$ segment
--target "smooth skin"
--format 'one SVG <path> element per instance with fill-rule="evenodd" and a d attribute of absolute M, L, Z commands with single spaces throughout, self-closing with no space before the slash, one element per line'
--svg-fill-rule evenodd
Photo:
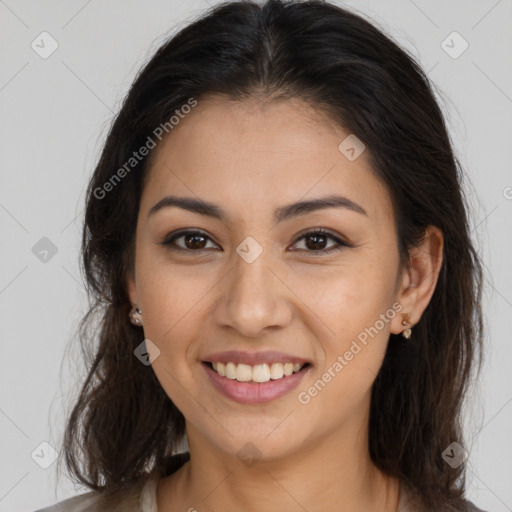
<path fill-rule="evenodd" d="M 202 100 L 155 150 L 151 170 L 142 194 L 136 233 L 135 275 L 127 277 L 128 298 L 142 309 L 144 335 L 161 350 L 151 365 L 165 392 L 185 416 L 191 460 L 178 471 L 160 481 L 157 493 L 158 512 L 206 511 L 397 512 L 400 493 L 399 482 L 378 470 L 369 457 L 367 428 L 372 385 L 382 363 L 390 334 L 403 332 L 402 316 L 397 312 L 307 405 L 299 402 L 298 393 L 308 390 L 360 335 L 398 302 L 413 324 L 418 323 L 434 292 L 442 261 L 443 235 L 438 228 L 430 227 L 422 245 L 410 252 L 412 269 L 400 268 L 394 214 L 387 189 L 371 173 L 367 150 L 350 162 L 337 147 L 350 134 L 301 100 L 262 101 L 254 98 L 236 102 L 217 95 Z M 223 350 L 281 351 L 309 359 L 313 366 L 297 388 L 278 400 L 260 405 L 240 404 L 221 395 L 210 383 L 201 362 L 208 354 Z M 325 208 L 276 223 L 273 212 L 281 206 L 335 194 L 347 197 L 365 210 L 367 215 L 345 208 Z M 224 221 L 175 207 L 166 207 L 148 217 L 149 209 L 167 195 L 196 198 L 215 203 L 227 212 Z M 250 235 L 264 251 L 250 264 L 237 253 L 236 248 Z M 300 238 L 314 229 L 323 228 L 350 245 L 323 255 L 317 251 L 338 246 L 334 239 Z M 174 240 L 175 252 L 162 243 L 178 230 L 199 229 L 207 238 L 192 239 L 184 237 Z M 250 441 L 262 455 L 256 464 L 249 467 L 236 455 Z"/>

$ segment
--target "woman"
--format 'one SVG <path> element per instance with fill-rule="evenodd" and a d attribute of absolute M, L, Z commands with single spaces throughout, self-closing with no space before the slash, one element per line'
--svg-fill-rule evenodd
<path fill-rule="evenodd" d="M 153 512 L 238 510 L 406 512 L 480 510 L 464 499 L 465 451 L 460 422 L 467 387 L 482 361 L 481 264 L 470 238 L 461 186 L 461 172 L 428 79 L 413 59 L 373 25 L 349 11 L 322 1 L 292 2 L 270 0 L 264 4 L 234 1 L 216 7 L 165 43 L 137 77 L 111 129 L 89 186 L 82 248 L 85 274 L 94 303 L 80 327 L 84 341 L 96 312 L 100 314 L 99 341 L 94 360 L 65 430 L 65 460 L 70 473 L 92 490 L 43 510 L 113 510 Z"/>

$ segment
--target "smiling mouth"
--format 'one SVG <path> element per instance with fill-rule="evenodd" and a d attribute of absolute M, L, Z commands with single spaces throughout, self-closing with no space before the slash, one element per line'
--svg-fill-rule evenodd
<path fill-rule="evenodd" d="M 203 361 L 203 363 L 222 377 L 240 382 L 253 383 L 264 383 L 270 381 L 281 380 L 300 372 L 311 366 L 310 363 L 301 364 L 288 362 L 267 364 L 266 363 L 257 365 L 237 364 L 233 362 L 225 362 L 227 363 Z"/>

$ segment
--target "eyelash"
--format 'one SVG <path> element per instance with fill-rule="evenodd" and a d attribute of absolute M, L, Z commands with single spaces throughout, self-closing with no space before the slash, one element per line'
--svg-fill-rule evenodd
<path fill-rule="evenodd" d="M 293 245 L 305 238 L 312 235 L 323 235 L 335 241 L 338 245 L 328 249 L 314 250 L 300 249 L 300 251 L 305 251 L 314 254 L 326 254 L 338 251 L 348 247 L 352 247 L 350 244 L 334 236 L 329 232 L 321 228 L 308 231 L 297 238 Z M 175 240 L 190 235 L 197 235 L 211 240 L 210 237 L 201 231 L 195 230 L 191 230 L 187 231 L 182 231 L 174 234 L 160 244 L 166 246 L 169 250 L 181 252 L 193 252 L 200 253 L 210 250 L 208 249 L 197 249 L 199 250 L 188 249 L 181 247 L 173 246 Z"/>

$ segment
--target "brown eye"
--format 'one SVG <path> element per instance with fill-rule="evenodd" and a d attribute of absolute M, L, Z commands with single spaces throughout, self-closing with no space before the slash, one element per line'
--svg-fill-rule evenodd
<path fill-rule="evenodd" d="M 191 234 L 189 235 L 183 235 L 182 237 L 184 241 L 184 243 L 187 248 L 194 249 L 204 249 L 205 247 L 205 238 L 207 238 L 201 235 Z"/>
<path fill-rule="evenodd" d="M 299 238 L 296 243 L 302 240 L 305 240 L 305 245 L 306 249 L 298 249 L 301 250 L 306 250 L 306 252 L 319 253 L 329 253 L 334 251 L 343 249 L 345 247 L 350 247 L 350 245 L 322 229 L 316 229 L 306 233 Z M 326 249 L 326 245 L 329 239 L 335 242 L 335 243 Z"/>
<path fill-rule="evenodd" d="M 212 241 L 207 235 L 199 231 L 186 231 L 174 235 L 170 238 L 166 240 L 161 244 L 167 246 L 172 250 L 179 250 L 195 252 L 200 252 L 207 249 L 206 245 L 208 240 Z M 177 244 L 176 241 L 182 239 L 184 240 L 181 244 Z"/>

